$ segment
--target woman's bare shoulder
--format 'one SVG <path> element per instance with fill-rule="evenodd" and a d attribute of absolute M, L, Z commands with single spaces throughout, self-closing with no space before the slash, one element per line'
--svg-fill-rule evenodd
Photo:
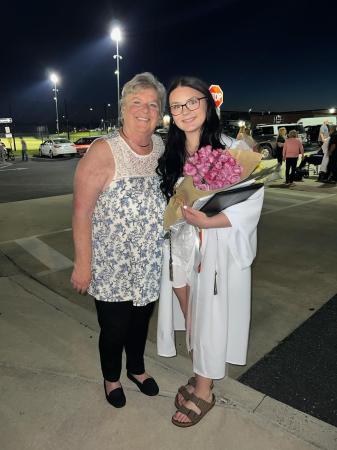
<path fill-rule="evenodd" d="M 87 151 L 79 163 L 76 171 L 78 176 L 86 177 L 95 174 L 100 174 L 103 178 L 108 177 L 112 173 L 114 173 L 115 164 L 113 156 L 109 142 L 104 138 L 98 138 L 92 143 Z"/>

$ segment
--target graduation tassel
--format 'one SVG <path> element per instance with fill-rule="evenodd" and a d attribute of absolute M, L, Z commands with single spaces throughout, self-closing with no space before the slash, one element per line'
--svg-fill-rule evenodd
<path fill-rule="evenodd" d="M 169 260 L 169 277 L 170 281 L 173 281 L 173 268 L 172 251 L 171 233 L 171 231 L 169 231 L 169 253 L 170 251 Z"/>
<path fill-rule="evenodd" d="M 217 295 L 218 294 L 217 285 L 217 273 L 215 270 L 214 285 L 214 295 Z"/>
<path fill-rule="evenodd" d="M 200 250 L 202 245 L 202 241 L 203 237 L 202 229 L 199 229 L 198 236 L 199 234 L 199 252 Z M 197 272 L 200 273 L 201 271 L 201 261 L 199 265 L 198 264 Z"/>

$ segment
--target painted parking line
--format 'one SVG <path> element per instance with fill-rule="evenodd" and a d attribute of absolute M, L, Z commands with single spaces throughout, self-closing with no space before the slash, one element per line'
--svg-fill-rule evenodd
<path fill-rule="evenodd" d="M 322 200 L 323 199 L 330 198 L 337 195 L 337 193 L 314 193 L 294 191 L 288 191 L 285 196 L 283 193 L 272 192 L 272 194 L 269 190 L 265 198 L 262 214 L 260 215 L 265 215 L 304 205 Z"/>
<path fill-rule="evenodd" d="M 0 168 L 1 173 L 2 172 L 9 171 L 14 171 L 27 170 L 30 168 L 24 167 L 20 168 L 13 168 L 9 169 L 5 168 Z"/>
<path fill-rule="evenodd" d="M 18 239 L 14 241 L 30 254 L 42 263 L 52 271 L 56 271 L 65 269 L 73 266 L 73 262 L 68 258 L 36 237 L 26 238 Z"/>

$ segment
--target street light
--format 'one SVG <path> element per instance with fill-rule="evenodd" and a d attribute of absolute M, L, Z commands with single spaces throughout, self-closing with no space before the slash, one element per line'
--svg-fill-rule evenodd
<path fill-rule="evenodd" d="M 117 112 L 118 120 L 118 124 L 116 125 L 119 125 L 120 113 L 120 105 L 119 107 L 120 99 L 120 90 L 119 83 L 120 77 L 119 62 L 122 58 L 122 57 L 119 53 L 119 42 L 121 39 L 121 31 L 119 27 L 115 27 L 111 32 L 110 36 L 112 40 L 116 42 L 116 54 L 113 56 L 116 61 L 116 69 L 115 73 L 117 77 L 117 106 L 118 110 Z"/>
<path fill-rule="evenodd" d="M 59 122 L 58 103 L 58 98 L 57 94 L 58 90 L 57 88 L 57 84 L 59 81 L 59 77 L 54 73 L 53 72 L 50 76 L 50 79 L 51 81 L 54 85 L 53 92 L 54 90 L 54 97 L 56 109 L 56 131 L 58 135 L 59 133 Z"/>

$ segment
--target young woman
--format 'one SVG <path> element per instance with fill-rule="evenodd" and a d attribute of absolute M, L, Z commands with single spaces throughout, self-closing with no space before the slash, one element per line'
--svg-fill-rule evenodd
<path fill-rule="evenodd" d="M 171 246 L 173 261 L 173 281 L 169 281 L 169 244 L 164 246 L 164 261 L 159 308 L 157 341 L 159 355 L 170 357 L 176 354 L 174 343 L 174 329 L 183 329 L 186 322 L 189 333 L 189 343 L 193 356 L 193 376 L 186 385 L 179 388 L 175 401 L 177 411 L 171 420 L 174 424 L 181 427 L 186 427 L 196 424 L 215 405 L 215 398 L 212 392 L 213 380 L 224 378 L 226 362 L 245 365 L 247 348 L 250 317 L 250 286 L 251 280 L 250 267 L 256 252 L 256 229 L 263 203 L 263 188 L 257 191 L 246 201 L 231 207 L 210 218 L 201 212 L 189 207 L 182 208 L 183 215 L 187 223 L 186 228 L 201 230 L 202 238 L 200 243 L 186 239 L 183 251 L 181 246 L 175 243 L 176 235 L 172 233 Z M 158 172 L 162 179 L 161 188 L 167 199 L 173 195 L 175 187 L 183 175 L 183 167 L 188 156 L 192 155 L 201 147 L 209 144 L 214 148 L 222 148 L 219 124 L 214 102 L 206 84 L 197 78 L 181 77 L 174 81 L 168 93 L 169 106 L 172 117 L 165 152 L 159 160 Z M 201 257 L 201 264 L 194 259 L 197 252 Z M 194 250 L 201 244 L 200 252 Z"/>
<path fill-rule="evenodd" d="M 277 160 L 280 167 L 282 165 L 283 157 L 283 148 L 285 141 L 287 137 L 287 131 L 285 127 L 281 127 L 278 131 L 278 136 L 276 142 L 276 152 Z"/>

